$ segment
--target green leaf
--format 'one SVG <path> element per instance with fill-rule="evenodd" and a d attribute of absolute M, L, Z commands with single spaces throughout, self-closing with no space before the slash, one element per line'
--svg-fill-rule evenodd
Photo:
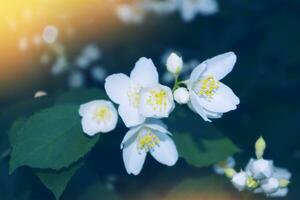
<path fill-rule="evenodd" d="M 51 190 L 57 200 L 58 200 L 63 193 L 69 182 L 76 172 L 83 166 L 83 162 L 79 162 L 69 167 L 69 168 L 58 171 L 44 170 L 40 170 L 35 172 L 35 173 L 44 185 L 50 190 Z"/>
<path fill-rule="evenodd" d="M 82 193 L 78 198 L 78 200 L 103 200 L 121 200 L 121 198 L 116 194 L 113 191 L 109 190 L 108 189 L 105 184 L 99 181 L 97 181 L 92 185 L 90 186 L 84 191 Z"/>
<path fill-rule="evenodd" d="M 91 149 L 97 142 L 99 138 L 99 134 L 93 137 L 89 137 L 83 133 L 82 129 L 77 105 L 59 105 L 42 111 L 35 114 L 28 119 L 17 134 L 17 137 L 12 140 L 12 151 L 10 163 L 10 172 L 13 172 L 17 168 L 21 166 L 27 166 L 35 168 L 60 170 L 61 169 L 67 167 L 78 160 L 91 150 Z"/>
<path fill-rule="evenodd" d="M 203 121 L 200 116 L 186 116 L 185 112 L 186 113 L 190 113 L 186 110 L 179 109 L 180 112 L 175 114 L 175 116 L 178 115 L 176 119 L 171 120 L 171 124 L 170 128 L 174 129 L 174 140 L 178 150 L 180 157 L 186 160 L 186 162 L 193 166 L 200 167 L 205 167 L 218 162 L 225 159 L 230 156 L 240 151 L 234 144 L 217 129 L 211 124 Z"/>
<path fill-rule="evenodd" d="M 67 104 L 65 103 L 77 104 L 79 105 L 93 100 L 102 99 L 107 99 L 107 98 L 104 91 L 99 89 L 94 88 L 90 89 L 84 88 L 80 88 L 82 89 L 75 89 L 65 93 L 58 96 L 55 102 L 57 104 Z"/>

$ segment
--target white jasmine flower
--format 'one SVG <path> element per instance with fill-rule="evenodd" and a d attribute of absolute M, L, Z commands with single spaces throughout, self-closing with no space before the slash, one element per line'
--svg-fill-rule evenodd
<path fill-rule="evenodd" d="M 235 162 L 234 158 L 231 156 L 229 157 L 225 160 L 218 163 L 214 165 L 213 166 L 214 171 L 216 174 L 223 175 L 225 173 L 225 169 L 230 168 L 234 168 L 236 163 Z"/>
<path fill-rule="evenodd" d="M 270 197 L 285 197 L 288 193 L 288 188 L 281 188 L 275 192 L 268 195 Z"/>
<path fill-rule="evenodd" d="M 136 3 L 137 4 L 125 5 L 118 5 L 116 11 L 117 15 L 120 19 L 123 22 L 127 24 L 140 24 L 143 22 L 144 18 L 145 12 L 142 8 L 140 4 Z"/>
<path fill-rule="evenodd" d="M 181 57 L 180 57 L 176 54 L 175 53 L 171 53 L 167 60 L 166 64 L 167 68 L 168 71 L 173 74 L 178 75 L 182 69 L 183 66 L 183 62 Z"/>
<path fill-rule="evenodd" d="M 259 160 L 255 160 L 250 163 L 249 167 L 249 171 L 253 177 L 254 178 L 258 180 L 266 179 L 271 177 L 273 173 L 273 161 L 261 159 L 257 159 Z"/>
<path fill-rule="evenodd" d="M 147 88 L 159 85 L 158 84 L 158 72 L 151 59 L 148 59 L 143 57 L 138 60 L 134 68 L 131 72 L 130 77 L 126 75 L 121 73 L 108 76 L 105 81 L 105 89 L 107 94 L 111 100 L 119 105 L 118 111 L 122 119 L 127 127 L 135 126 L 144 122 L 146 118 L 139 111 L 141 97 L 140 93 L 143 88 Z M 164 87 L 158 86 L 158 90 L 166 91 Z M 146 94 L 149 90 L 143 92 Z M 164 98 L 161 99 L 165 100 Z"/>
<path fill-rule="evenodd" d="M 236 173 L 235 176 L 234 174 L 231 181 L 236 188 L 240 191 L 244 190 L 246 188 L 247 184 L 247 180 L 248 176 L 247 173 L 243 172 L 238 172 L 240 173 Z"/>
<path fill-rule="evenodd" d="M 279 183 L 278 179 L 271 177 L 271 178 L 264 180 L 261 185 L 261 188 L 265 194 L 270 194 L 276 192 L 279 188 Z"/>
<path fill-rule="evenodd" d="M 96 134 L 97 133 L 106 133 L 112 131 L 116 126 L 118 118 L 117 112 L 113 105 L 110 101 L 102 100 L 95 100 L 81 105 L 79 109 L 79 113 L 82 118 L 82 122 L 81 120 L 83 130 L 87 135 L 92 136 Z"/>
<path fill-rule="evenodd" d="M 121 149 L 123 149 L 123 159 L 127 173 L 130 174 L 138 175 L 141 171 L 146 158 L 148 152 L 159 162 L 165 165 L 169 166 L 173 166 L 177 162 L 178 158 L 178 153 L 175 145 L 173 141 L 170 137 L 171 133 L 166 129 L 165 125 L 161 122 L 157 120 L 150 120 L 145 123 L 141 125 L 131 128 L 126 134 L 121 144 Z"/>
<path fill-rule="evenodd" d="M 175 101 L 179 104 L 186 104 L 188 103 L 190 98 L 189 93 L 187 89 L 183 87 L 179 87 L 181 88 L 177 88 L 174 92 L 174 97 Z"/>
<path fill-rule="evenodd" d="M 184 21 L 189 22 L 193 20 L 198 14 L 207 15 L 211 15 L 217 13 L 219 9 L 218 6 L 218 4 L 216 0 L 179 0 L 179 9 L 182 17 Z"/>
<path fill-rule="evenodd" d="M 71 71 L 68 78 L 68 83 L 70 88 L 77 88 L 82 87 L 85 83 L 85 79 L 84 75 L 81 71 L 73 70 L 75 71 Z"/>
<path fill-rule="evenodd" d="M 171 112 L 174 108 L 175 106 L 172 92 L 170 88 L 159 84 L 156 85 L 141 89 L 140 96 L 141 96 L 140 101 L 139 111 L 144 117 L 161 118 L 168 117 Z"/>
<path fill-rule="evenodd" d="M 59 32 L 56 26 L 50 25 L 49 25 L 45 27 L 43 31 L 42 37 L 45 42 L 50 44 L 55 42 L 57 39 Z"/>
<path fill-rule="evenodd" d="M 231 72 L 236 61 L 236 56 L 233 52 L 229 52 L 214 57 L 203 62 L 194 69 L 191 74 L 190 78 L 188 82 L 188 87 L 190 94 L 190 100 L 189 107 L 194 111 L 200 115 L 205 121 L 212 121 L 208 118 L 220 118 L 223 113 L 236 109 L 238 104 L 241 103 L 239 99 L 228 86 L 227 86 L 219 81 Z"/>

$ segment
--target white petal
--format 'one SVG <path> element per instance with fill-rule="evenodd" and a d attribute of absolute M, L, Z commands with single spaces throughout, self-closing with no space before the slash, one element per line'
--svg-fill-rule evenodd
<path fill-rule="evenodd" d="M 157 133 L 159 132 L 155 133 L 158 137 L 160 141 L 159 145 L 155 146 L 150 152 L 153 157 L 159 162 L 168 166 L 174 166 L 178 159 L 178 153 L 175 145 L 173 141 L 168 135 L 161 133 Z"/>
<path fill-rule="evenodd" d="M 121 149 L 123 148 L 124 144 L 125 143 L 129 140 L 133 138 L 131 137 L 134 137 L 136 133 L 137 134 L 139 132 L 142 127 L 140 124 L 139 126 L 137 126 L 130 128 L 130 129 L 125 135 L 121 143 Z"/>
<path fill-rule="evenodd" d="M 188 85 L 190 85 L 189 89 L 191 88 L 193 83 L 197 81 L 202 74 L 206 69 L 206 63 L 204 62 L 200 64 L 192 71 L 189 82 L 190 84 Z"/>
<path fill-rule="evenodd" d="M 144 122 L 145 121 L 145 117 L 144 117 L 137 111 L 139 110 L 129 105 L 120 105 L 118 109 L 119 114 L 121 117 L 126 127 L 129 127 L 136 126 Z"/>
<path fill-rule="evenodd" d="M 208 118 L 215 119 L 221 118 L 223 114 L 224 113 L 218 113 L 209 111 L 203 108 L 204 112 Z"/>
<path fill-rule="evenodd" d="M 93 117 L 83 117 L 81 121 L 83 132 L 90 136 L 94 136 L 95 134 L 99 133 L 102 127 L 95 121 L 91 118 Z"/>
<path fill-rule="evenodd" d="M 226 76 L 227 74 L 231 72 L 236 62 L 236 55 L 232 52 L 228 52 L 214 57 L 205 61 L 207 64 L 207 68 L 205 72 L 204 71 L 204 76 L 212 75 L 213 76 L 218 80 L 220 80 Z"/>
<path fill-rule="evenodd" d="M 185 22 L 189 22 L 193 20 L 196 17 L 197 13 L 197 9 L 195 5 L 196 4 L 192 2 L 194 1 L 183 0 L 179 2 L 181 2 L 181 6 L 180 4 L 179 7 L 182 18 Z"/>
<path fill-rule="evenodd" d="M 131 80 L 138 84 L 142 87 L 148 87 L 158 83 L 159 79 L 157 70 L 151 59 L 148 59 L 144 57 L 143 57 L 139 59 L 135 65 L 134 69 L 131 72 L 130 76 Z"/>
<path fill-rule="evenodd" d="M 238 105 L 240 101 L 239 100 L 239 99 L 233 92 L 229 87 L 224 84 L 220 82 L 220 86 L 219 87 L 215 93 L 212 99 L 207 99 L 206 97 L 202 97 L 198 98 L 199 101 L 202 106 L 207 110 L 211 112 L 224 113 L 236 109 L 236 105 Z"/>
<path fill-rule="evenodd" d="M 188 107 L 192 107 L 192 110 L 198 114 L 206 121 L 210 122 L 212 121 L 208 119 L 206 114 L 205 114 L 204 110 L 201 105 L 199 101 L 200 98 L 194 93 L 196 92 L 190 91 L 190 94 L 191 104 L 187 104 L 190 106 Z"/>
<path fill-rule="evenodd" d="M 219 3 L 215 0 L 200 0 L 200 2 L 198 6 L 198 9 L 201 14 L 206 15 L 211 15 L 217 13 L 219 9 L 218 4 Z"/>
<path fill-rule="evenodd" d="M 289 180 L 291 178 L 291 174 L 287 169 L 275 167 L 274 169 L 273 176 L 274 177 L 278 179 L 284 179 Z"/>
<path fill-rule="evenodd" d="M 128 76 L 124 74 L 120 73 L 119 74 L 115 74 L 108 76 L 105 80 L 105 84 L 104 86 L 107 94 L 112 101 L 118 104 L 126 104 L 128 103 L 128 99 L 127 92 L 129 90 L 130 84 L 130 80 Z"/>
<path fill-rule="evenodd" d="M 165 133 L 171 135 L 173 135 L 167 130 L 167 126 L 160 120 L 152 118 L 148 118 L 145 123 L 144 126 L 156 131 L 163 133 Z"/>
<path fill-rule="evenodd" d="M 268 195 L 270 197 L 285 197 L 286 196 L 288 192 L 288 188 L 280 188 L 279 190 L 273 193 Z"/>
<path fill-rule="evenodd" d="M 145 151 L 138 151 L 137 144 L 136 140 L 132 141 L 134 142 L 129 143 L 125 143 L 125 145 L 123 149 L 123 159 L 126 170 L 128 174 L 132 174 L 137 175 L 141 172 L 147 153 L 146 155 Z"/>

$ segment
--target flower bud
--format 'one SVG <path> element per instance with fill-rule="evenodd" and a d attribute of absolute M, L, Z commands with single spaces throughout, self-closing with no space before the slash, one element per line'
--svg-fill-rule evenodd
<path fill-rule="evenodd" d="M 268 179 L 264 181 L 263 180 L 261 187 L 263 191 L 267 194 L 270 194 L 276 192 L 279 188 L 279 183 L 278 179 L 272 177 Z"/>
<path fill-rule="evenodd" d="M 249 167 L 249 171 L 250 171 L 254 179 L 260 180 L 263 179 L 270 178 L 273 172 L 273 161 L 272 161 L 261 159 L 257 160 L 254 160 Z"/>
<path fill-rule="evenodd" d="M 225 168 L 224 170 L 225 176 L 229 178 L 233 178 L 233 177 L 236 173 L 236 171 L 232 168 Z"/>
<path fill-rule="evenodd" d="M 233 185 L 240 191 L 244 190 L 246 188 L 247 182 L 246 184 L 247 180 L 247 176 L 248 177 L 246 173 L 244 172 L 241 172 L 237 173 L 233 176 L 231 182 L 232 180 Z"/>
<path fill-rule="evenodd" d="M 183 62 L 181 57 L 180 57 L 176 54 L 174 53 L 170 53 L 172 54 L 168 57 L 166 65 L 167 65 L 167 69 L 170 73 L 178 75 L 180 72 L 183 66 Z"/>
<path fill-rule="evenodd" d="M 280 178 L 279 183 L 280 188 L 284 188 L 288 186 L 290 182 L 289 180 L 285 179 L 281 179 Z"/>
<path fill-rule="evenodd" d="M 255 151 L 257 159 L 261 159 L 263 156 L 266 146 L 266 144 L 263 138 L 261 137 L 256 141 L 255 146 Z"/>
<path fill-rule="evenodd" d="M 179 104 L 184 104 L 188 103 L 188 102 L 190 98 L 189 93 L 187 89 L 183 87 L 181 87 L 177 89 L 174 92 L 174 97 L 175 101 Z"/>

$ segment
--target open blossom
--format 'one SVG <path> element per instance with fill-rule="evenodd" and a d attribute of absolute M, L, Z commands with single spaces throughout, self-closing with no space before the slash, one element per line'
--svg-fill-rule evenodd
<path fill-rule="evenodd" d="M 240 102 L 239 98 L 235 95 L 231 89 L 220 81 L 222 79 L 229 73 L 231 72 L 236 61 L 236 56 L 233 52 L 229 52 L 214 57 L 203 62 L 196 67 L 192 72 L 190 78 L 188 82 L 188 87 L 190 94 L 190 100 L 189 107 L 194 111 L 200 115 L 205 121 L 212 121 L 208 118 L 220 118 L 223 113 L 233 110 L 235 110 Z"/>
<path fill-rule="evenodd" d="M 126 134 L 121 144 L 121 149 L 123 149 L 123 160 L 125 165 L 126 171 L 130 174 L 138 175 L 141 171 L 145 161 L 147 153 L 149 153 L 159 162 L 165 165 L 170 166 L 174 166 L 178 159 L 178 153 L 175 145 L 173 141 L 170 136 L 171 134 L 166 128 L 166 127 L 161 121 L 153 119 L 154 120 L 147 120 L 144 124 L 131 128 Z"/>
<path fill-rule="evenodd" d="M 81 120 L 83 130 L 87 135 L 92 136 L 98 133 L 104 133 L 112 131 L 116 126 L 118 118 L 117 112 L 113 105 L 110 101 L 102 100 L 95 100 L 81 105 L 79 109 L 79 113 L 82 118 L 82 122 Z"/>
<path fill-rule="evenodd" d="M 211 15 L 217 13 L 219 9 L 218 6 L 218 4 L 216 0 L 178 0 L 179 4 L 179 10 L 184 21 L 189 22 L 193 20 L 198 14 L 207 15 Z"/>
<path fill-rule="evenodd" d="M 257 160 L 251 159 L 249 163 L 246 168 L 247 172 L 254 178 L 258 180 L 269 178 L 272 176 L 273 172 L 273 161 L 269 160 L 259 159 Z"/>
<path fill-rule="evenodd" d="M 111 75 L 106 78 L 105 85 L 105 89 L 107 93 L 111 100 L 119 105 L 118 111 L 122 119 L 127 127 L 135 126 L 144 122 L 147 117 L 152 117 L 156 118 L 167 117 L 172 110 L 174 106 L 174 104 L 171 90 L 167 87 L 159 84 L 158 79 L 158 73 L 151 59 L 148 59 L 143 57 L 138 60 L 134 68 L 131 72 L 130 77 L 122 73 L 116 74 Z"/>

